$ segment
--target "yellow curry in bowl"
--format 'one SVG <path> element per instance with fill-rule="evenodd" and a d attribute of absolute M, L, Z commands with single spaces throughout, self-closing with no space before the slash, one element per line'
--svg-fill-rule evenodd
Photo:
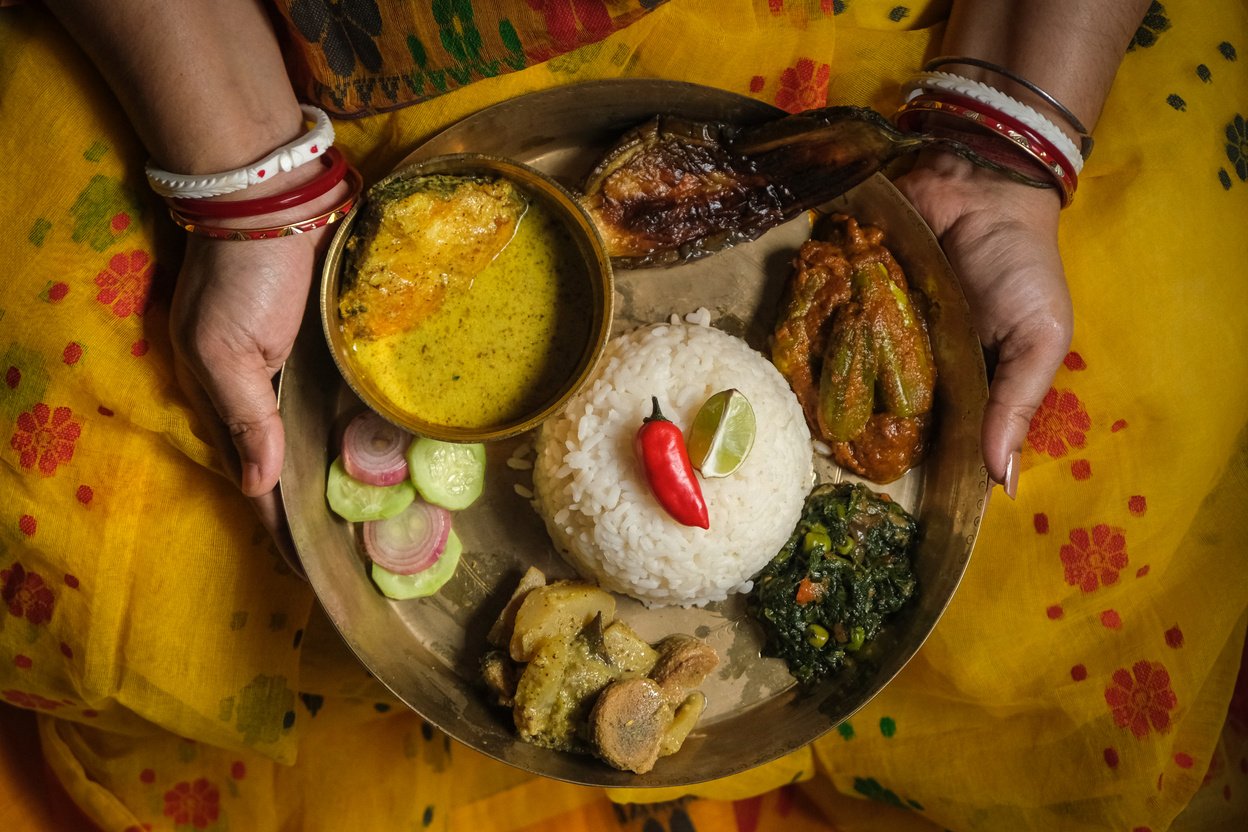
<path fill-rule="evenodd" d="M 396 172 L 370 189 L 366 205 L 340 229 L 331 247 L 322 288 L 322 317 L 334 358 L 352 389 L 382 416 L 416 433 L 453 441 L 480 441 L 513 435 L 534 426 L 561 406 L 593 369 L 610 329 L 612 280 L 609 262 L 590 220 L 562 187 L 526 166 L 496 158 L 464 154 L 434 159 Z"/>

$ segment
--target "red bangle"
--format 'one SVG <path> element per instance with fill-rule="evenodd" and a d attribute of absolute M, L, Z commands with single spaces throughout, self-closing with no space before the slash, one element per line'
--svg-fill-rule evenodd
<path fill-rule="evenodd" d="M 347 161 L 337 147 L 331 147 L 319 157 L 327 168 L 315 178 L 302 185 L 272 196 L 245 200 L 225 201 L 208 198 L 168 198 L 169 205 L 185 217 L 223 219 L 259 216 L 303 204 L 327 193 L 343 179 L 347 170 Z"/>
<path fill-rule="evenodd" d="M 283 225 L 259 228 L 242 228 L 206 225 L 170 206 L 169 213 L 174 223 L 189 233 L 220 240 L 235 241 L 267 240 L 304 233 L 338 222 L 348 214 L 354 205 L 362 188 L 362 177 L 354 167 L 347 166 L 347 172 L 351 180 L 351 189 L 343 201 L 330 210 L 316 216 Z"/>
<path fill-rule="evenodd" d="M 925 93 L 912 98 L 899 109 L 896 119 L 898 129 L 909 130 L 922 112 L 940 112 L 975 124 L 1003 138 L 1041 164 L 1057 186 L 1060 193 L 1063 208 L 1070 204 L 1077 186 L 1077 177 L 1069 161 L 1053 147 L 1051 143 L 1014 119 L 981 102 L 945 93 Z"/>

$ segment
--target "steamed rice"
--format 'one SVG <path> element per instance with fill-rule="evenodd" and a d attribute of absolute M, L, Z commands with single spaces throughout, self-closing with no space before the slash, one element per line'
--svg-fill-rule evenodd
<path fill-rule="evenodd" d="M 779 550 L 794 529 L 813 479 L 811 440 L 800 405 L 780 374 L 769 361 L 739 339 L 706 326 L 677 323 L 645 327 L 610 341 L 596 377 L 541 429 L 536 443 L 534 475 L 535 503 L 555 544 L 579 572 L 610 590 L 634 596 L 649 605 L 702 605 L 751 588 L 750 580 Z M 670 518 L 650 493 L 634 454 L 633 439 L 657 396 L 662 413 L 686 432 L 701 405 L 714 393 L 730 388 L 740 389 L 752 405 L 758 427 L 752 451 L 737 472 L 725 478 L 700 479 L 710 518 L 710 530 L 684 526 Z"/>

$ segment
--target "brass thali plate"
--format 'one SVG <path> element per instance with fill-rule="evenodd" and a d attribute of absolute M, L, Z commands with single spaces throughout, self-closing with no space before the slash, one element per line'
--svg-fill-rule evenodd
<path fill-rule="evenodd" d="M 333 515 L 325 501 L 325 480 L 343 425 L 364 407 L 341 379 L 325 345 L 314 305 L 283 373 L 279 393 L 287 440 L 281 491 L 294 542 L 318 599 L 346 642 L 373 675 L 429 722 L 479 752 L 531 772 L 574 783 L 615 787 L 677 787 L 742 772 L 799 748 L 844 721 L 883 688 L 918 650 L 945 609 L 967 566 L 985 506 L 988 483 L 978 440 L 987 391 L 982 354 L 959 286 L 928 227 L 886 179 L 878 175 L 829 206 L 886 229 L 886 243 L 932 305 L 931 330 L 938 371 L 937 436 L 926 463 L 883 489 L 917 515 L 922 529 L 914 560 L 919 596 L 890 623 L 878 641 L 878 662 L 801 692 L 779 660 L 760 658 L 761 633 L 745 614 L 741 595 L 703 609 L 647 609 L 629 598 L 619 598 L 618 614 L 650 642 L 677 631 L 703 637 L 719 651 L 722 664 L 702 688 L 709 700 L 706 712 L 682 749 L 643 776 L 615 770 L 594 758 L 538 748 L 518 740 L 510 712 L 490 704 L 476 673 L 488 629 L 526 566 L 535 564 L 553 578 L 576 577 L 555 551 L 537 514 L 515 487 L 531 488 L 531 471 L 513 469 L 505 463 L 530 435 L 488 444 L 487 488 L 477 503 L 454 518 L 465 548 L 456 577 L 433 598 L 390 602 L 371 584 L 354 528 Z M 404 163 L 448 153 L 473 152 L 506 156 L 530 164 L 575 189 L 604 148 L 630 127 L 661 111 L 692 119 L 749 122 L 776 116 L 777 111 L 761 102 L 713 89 L 674 81 L 598 81 L 526 95 L 471 116 L 417 149 Z M 810 231 L 810 219 L 803 216 L 748 243 L 701 260 L 667 269 L 616 272 L 615 332 L 707 307 L 714 324 L 764 351 L 795 252 Z M 837 467 L 816 455 L 816 470 L 822 482 L 847 478 Z"/>

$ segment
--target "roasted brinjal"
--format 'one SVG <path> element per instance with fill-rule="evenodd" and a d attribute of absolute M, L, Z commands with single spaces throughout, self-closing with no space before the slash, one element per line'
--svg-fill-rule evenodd
<path fill-rule="evenodd" d="M 1000 168 L 955 141 L 900 132 L 873 109 L 842 106 L 807 111 L 751 125 L 694 121 L 662 113 L 624 134 L 604 155 L 585 180 L 581 200 L 602 235 L 615 264 L 628 268 L 663 266 L 701 257 L 732 245 L 754 239 L 767 230 L 840 195 L 902 156 L 927 146 L 940 145 L 989 167 Z"/>

